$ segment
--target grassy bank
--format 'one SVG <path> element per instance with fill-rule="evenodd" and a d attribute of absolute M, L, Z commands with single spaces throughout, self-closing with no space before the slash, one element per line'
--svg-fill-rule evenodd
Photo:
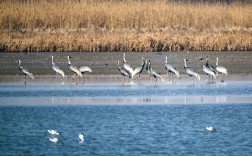
<path fill-rule="evenodd" d="M 3 51 L 163 51 L 194 50 L 252 50 L 252 4 L 241 4 L 235 3 L 231 4 L 211 3 L 175 3 L 163 0 L 153 1 L 148 0 L 144 1 L 129 1 L 104 0 L 96 1 L 86 0 L 72 1 L 68 0 L 54 1 L 45 0 L 39 1 L 34 0 L 12 1 L 3 0 L 0 4 L 0 50 Z"/>

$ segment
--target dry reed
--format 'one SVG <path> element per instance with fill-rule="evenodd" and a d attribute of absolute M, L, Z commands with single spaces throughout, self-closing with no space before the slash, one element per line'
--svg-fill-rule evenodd
<path fill-rule="evenodd" d="M 86 0 L 59 0 L 55 1 L 45 0 L 24 0 L 14 1 L 2 0 L 0 3 L 0 50 L 3 51 L 167 51 L 190 50 L 252 50 L 252 5 L 235 3 L 231 4 L 209 3 L 175 3 L 164 0 L 153 1 L 149 0 L 135 1 L 125 0 L 102 0 L 98 1 Z"/>

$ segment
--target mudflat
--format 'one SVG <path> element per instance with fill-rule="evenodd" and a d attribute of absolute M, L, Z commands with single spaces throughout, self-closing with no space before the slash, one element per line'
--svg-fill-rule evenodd
<path fill-rule="evenodd" d="M 18 60 L 22 60 L 22 66 L 28 69 L 34 74 L 34 76 L 41 79 L 53 77 L 55 73 L 52 69 L 52 63 L 51 56 L 54 56 L 54 62 L 64 70 L 68 78 L 72 73 L 68 69 L 67 56 L 71 56 L 71 64 L 78 66 L 88 66 L 92 69 L 93 73 L 86 73 L 85 76 L 88 79 L 94 78 L 99 79 L 116 79 L 121 78 L 117 68 L 117 60 L 122 62 L 123 52 L 32 52 L 28 53 L 14 52 L 0 52 L 0 81 L 7 81 L 11 76 L 15 81 L 22 73 L 18 67 Z M 147 60 L 151 60 L 152 64 L 152 68 L 163 75 L 167 73 L 164 67 L 166 55 L 168 58 L 168 63 L 174 65 L 180 72 L 182 76 L 184 73 L 184 58 L 191 60 L 186 64 L 201 74 L 204 74 L 201 65 L 199 58 L 209 56 L 209 63 L 214 66 L 218 56 L 219 60 L 219 64 L 227 68 L 229 77 L 233 80 L 240 79 L 250 80 L 252 72 L 252 52 L 248 51 L 231 51 L 233 52 L 217 51 L 182 51 L 178 52 L 126 52 L 126 60 L 133 68 L 140 66 L 142 55 Z M 148 75 L 145 70 L 142 75 Z M 184 77 L 187 78 L 186 74 Z"/>

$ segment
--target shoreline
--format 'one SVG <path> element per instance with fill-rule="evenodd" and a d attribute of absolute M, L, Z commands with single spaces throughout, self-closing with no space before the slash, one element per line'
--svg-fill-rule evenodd
<path fill-rule="evenodd" d="M 66 75 L 63 79 L 61 77 L 59 81 L 55 79 L 55 75 L 37 75 L 33 80 L 28 77 L 27 76 L 27 81 L 26 79 L 27 84 L 52 84 L 52 83 L 56 84 L 88 84 L 92 85 L 92 84 L 96 85 L 103 84 L 123 84 L 123 76 L 119 75 L 86 75 L 84 76 L 85 80 L 85 82 L 83 78 L 81 79 L 76 79 L 76 82 L 74 83 L 72 78 L 70 75 Z M 230 75 L 224 76 L 224 83 L 222 83 L 219 76 L 218 76 L 216 80 L 215 78 L 213 83 L 209 83 L 212 84 L 224 84 L 227 82 L 245 82 L 252 81 L 252 74 L 228 74 Z M 13 84 L 20 83 L 24 83 L 25 81 L 25 77 L 20 75 L 16 76 L 10 75 L 0 75 L 0 84 L 4 84 L 9 83 Z M 167 85 L 171 85 L 190 84 L 190 79 L 188 75 L 181 75 L 181 79 L 174 78 L 173 80 L 173 84 L 170 83 L 167 76 L 163 75 L 165 82 L 163 82 L 160 80 L 157 81 L 157 84 Z M 132 81 L 131 79 L 125 78 L 125 85 L 140 84 L 155 84 L 155 81 L 151 82 L 151 77 L 148 75 L 141 75 L 141 77 L 140 78 L 136 77 L 136 79 Z M 208 82 L 207 75 L 201 75 L 201 79 L 200 81 L 195 78 L 194 79 L 194 84 L 208 84 Z"/>

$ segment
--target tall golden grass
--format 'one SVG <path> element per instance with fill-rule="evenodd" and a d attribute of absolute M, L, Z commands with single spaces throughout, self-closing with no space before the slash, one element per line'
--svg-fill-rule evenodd
<path fill-rule="evenodd" d="M 234 3 L 230 4 L 214 3 L 177 3 L 165 0 L 143 0 L 139 1 L 127 0 L 45 0 L 19 0 L 15 1 L 3 0 L 0 3 L 0 47 L 1 51 L 162 51 L 193 50 L 252 50 L 252 4 L 247 4 Z"/>

